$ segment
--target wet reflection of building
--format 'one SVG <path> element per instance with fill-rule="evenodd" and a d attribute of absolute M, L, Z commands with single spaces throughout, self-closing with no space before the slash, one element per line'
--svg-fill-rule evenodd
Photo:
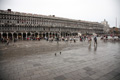
<path fill-rule="evenodd" d="M 98 50 L 97 49 L 97 45 L 98 44 L 94 45 L 94 51 Z"/>
<path fill-rule="evenodd" d="M 55 15 L 49 16 L 33 14 L 26 13 L 14 12 L 9 9 L 7 10 L 0 10 L 0 38 L 5 37 L 3 38 L 8 38 L 12 39 L 16 38 L 21 40 L 26 39 L 26 38 L 31 36 L 38 37 L 46 37 L 44 36 L 48 37 L 63 36 L 63 37 L 70 36 L 74 36 L 78 35 L 78 33 L 86 34 L 90 34 L 95 33 L 102 34 L 103 32 L 103 25 L 100 23 L 96 22 L 92 22 L 77 20 L 69 19 L 65 18 L 55 17 Z"/>

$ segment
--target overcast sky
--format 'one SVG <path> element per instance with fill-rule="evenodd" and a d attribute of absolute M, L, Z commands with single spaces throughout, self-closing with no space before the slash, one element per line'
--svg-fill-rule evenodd
<path fill-rule="evenodd" d="M 104 20 L 105 19 L 107 20 L 110 26 L 111 27 L 116 26 L 116 17 L 117 19 L 117 27 L 119 27 L 120 23 L 120 0 L 0 0 L 0 9 L 3 10 L 12 9 L 12 11 L 22 12 L 29 13 L 39 14 L 46 15 L 54 15 L 58 17 L 70 18 L 71 19 L 82 20 L 89 21 L 100 22 Z"/>

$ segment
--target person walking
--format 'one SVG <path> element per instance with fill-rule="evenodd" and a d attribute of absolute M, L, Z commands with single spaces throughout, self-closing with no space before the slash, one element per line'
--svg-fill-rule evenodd
<path fill-rule="evenodd" d="M 55 52 L 55 57 L 57 55 Z"/>
<path fill-rule="evenodd" d="M 74 44 L 76 42 L 76 38 L 74 36 Z"/>
<path fill-rule="evenodd" d="M 61 51 L 60 54 L 61 56 Z"/>
<path fill-rule="evenodd" d="M 91 46 L 91 42 L 92 40 L 90 35 L 88 38 L 88 42 Z"/>
<path fill-rule="evenodd" d="M 7 39 L 6 45 L 9 45 L 9 39 Z"/>
<path fill-rule="evenodd" d="M 97 37 L 95 35 L 94 40 L 94 46 L 96 44 L 97 46 Z"/>

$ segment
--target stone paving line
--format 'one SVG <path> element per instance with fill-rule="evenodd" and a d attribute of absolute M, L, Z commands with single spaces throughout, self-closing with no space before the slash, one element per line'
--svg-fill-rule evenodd
<path fill-rule="evenodd" d="M 93 40 L 91 46 L 86 42 L 88 41 L 82 42 L 77 41 L 76 43 L 64 42 L 59 42 L 59 44 L 58 44 L 55 42 L 52 43 L 44 41 L 39 41 L 41 42 L 35 41 L 34 42 L 32 41 L 26 42 L 26 41 L 15 43 L 13 47 L 13 43 L 12 43 L 8 46 L 4 46 L 3 44 L 1 49 L 0 47 L 0 80 L 120 80 L 120 43 L 118 42 L 105 42 L 98 39 L 98 45 L 96 46 L 93 45 Z M 57 53 L 57 54 L 55 57 L 55 53 Z M 60 53 L 61 50 L 61 55 Z"/>

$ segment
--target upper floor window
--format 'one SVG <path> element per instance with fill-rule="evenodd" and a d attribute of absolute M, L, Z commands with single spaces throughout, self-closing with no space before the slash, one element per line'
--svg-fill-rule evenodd
<path fill-rule="evenodd" d="M 9 21 L 6 22 L 9 23 Z"/>

